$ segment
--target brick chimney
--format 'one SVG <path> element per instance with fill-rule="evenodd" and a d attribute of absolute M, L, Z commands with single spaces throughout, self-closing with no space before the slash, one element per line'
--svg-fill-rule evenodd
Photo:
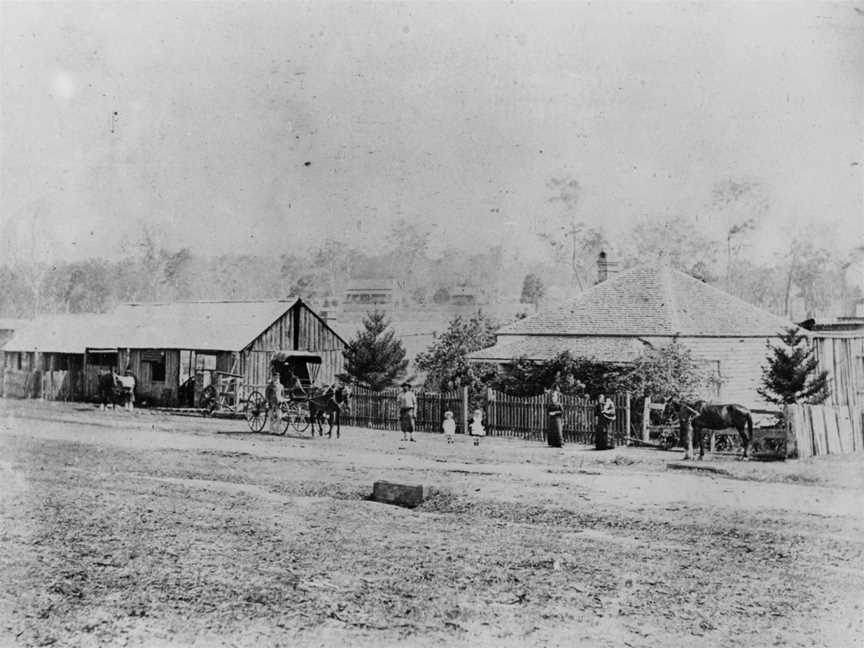
<path fill-rule="evenodd" d="M 617 272 L 617 262 L 611 262 L 607 260 L 606 252 L 601 250 L 598 256 L 597 261 L 598 274 L 595 285 L 607 280 L 609 276 Z"/>

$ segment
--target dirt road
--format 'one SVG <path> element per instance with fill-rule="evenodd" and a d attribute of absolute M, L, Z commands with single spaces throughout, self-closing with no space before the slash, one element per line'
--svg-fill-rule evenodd
<path fill-rule="evenodd" d="M 601 452 L 576 447 L 554 450 L 533 442 L 486 439 L 478 449 L 464 440 L 450 447 L 437 435 L 418 435 L 418 443 L 400 443 L 398 433 L 348 428 L 338 440 L 252 435 L 240 421 L 185 418 L 147 412 L 100 412 L 88 406 L 0 400 L 0 645 L 109 646 L 837 646 L 864 645 L 864 459 L 860 456 L 780 463 L 705 462 L 731 476 L 667 470 L 678 454 L 632 448 Z M 426 484 L 439 493 L 415 511 L 366 501 L 376 478 Z"/>

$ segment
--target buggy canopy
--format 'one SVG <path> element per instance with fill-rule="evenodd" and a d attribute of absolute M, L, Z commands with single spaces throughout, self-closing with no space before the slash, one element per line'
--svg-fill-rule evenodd
<path fill-rule="evenodd" d="M 321 364 L 322 360 L 321 356 L 313 352 L 305 351 L 277 351 L 271 359 L 271 364 L 292 363 L 296 361 L 317 364 Z"/>
<path fill-rule="evenodd" d="M 294 386 L 294 377 L 305 387 L 311 386 L 315 384 L 322 360 L 321 356 L 314 352 L 302 351 L 278 351 L 271 357 L 270 366 L 279 373 L 281 382 L 285 385 Z"/>

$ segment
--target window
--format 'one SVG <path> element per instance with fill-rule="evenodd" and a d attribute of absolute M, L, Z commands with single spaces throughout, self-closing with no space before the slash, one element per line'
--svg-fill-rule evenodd
<path fill-rule="evenodd" d="M 88 354 L 87 359 L 88 365 L 102 367 L 118 367 L 118 355 L 116 352 L 110 353 L 100 353 L 92 352 Z"/>
<path fill-rule="evenodd" d="M 216 369 L 217 363 L 217 356 L 213 354 L 198 353 L 196 356 L 196 371 L 212 371 Z"/>
<path fill-rule="evenodd" d="M 165 382 L 165 364 L 164 360 L 161 362 L 150 362 L 149 365 L 150 365 L 151 381 L 156 382 Z"/>
<path fill-rule="evenodd" d="M 160 351 L 152 350 L 146 350 L 142 352 L 141 358 L 142 362 L 147 363 L 150 369 L 150 380 L 153 382 L 165 382 L 165 353 Z"/>

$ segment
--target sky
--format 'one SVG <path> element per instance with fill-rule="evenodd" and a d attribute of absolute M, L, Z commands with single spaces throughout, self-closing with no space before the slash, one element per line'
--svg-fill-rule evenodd
<path fill-rule="evenodd" d="M 441 3 L 171 3 L 51 4 L 2 2 L 0 6 L 0 253 L 6 259 L 120 258 L 133 252 L 145 226 L 170 248 L 190 247 L 203 254 L 300 252 L 330 236 L 371 252 L 382 249 L 387 230 L 402 218 L 432 231 L 433 249 L 483 250 L 497 244 L 528 259 L 548 254 L 537 234 L 554 227 L 564 213 L 548 183 L 553 178 L 577 179 L 581 189 L 572 215 L 619 241 L 635 223 L 684 216 L 719 236 L 742 218 L 757 215 L 759 228 L 749 236 L 748 255 L 766 261 L 805 230 L 838 249 L 864 243 L 864 3 Z M 717 202 L 714 189 L 733 183 L 751 188 L 737 203 Z"/>

